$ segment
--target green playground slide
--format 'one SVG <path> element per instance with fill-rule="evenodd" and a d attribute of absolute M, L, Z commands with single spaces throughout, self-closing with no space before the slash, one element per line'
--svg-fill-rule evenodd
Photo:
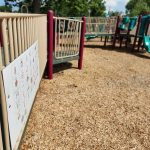
<path fill-rule="evenodd" d="M 138 35 L 140 36 L 144 36 L 146 30 L 145 26 L 146 27 L 148 20 L 149 22 L 150 16 L 150 15 L 145 15 L 147 16 L 143 16 L 142 18 L 140 27 Z"/>
<path fill-rule="evenodd" d="M 88 40 L 93 39 L 97 37 L 97 35 L 87 35 L 84 37 Z"/>
<path fill-rule="evenodd" d="M 150 53 L 150 36 L 144 36 L 143 42 L 146 50 L 148 50 L 146 51 Z"/>

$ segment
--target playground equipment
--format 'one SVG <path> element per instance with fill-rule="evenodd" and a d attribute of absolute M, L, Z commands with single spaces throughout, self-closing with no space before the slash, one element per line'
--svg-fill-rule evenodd
<path fill-rule="evenodd" d="M 150 30 L 149 32 L 150 28 L 150 15 L 145 15 L 147 16 L 139 16 L 139 22 L 136 32 L 134 40 L 133 49 L 134 50 L 138 39 L 138 51 L 142 45 L 142 49 L 145 45 L 146 50 L 150 51 L 149 50 L 149 46 L 148 42 L 149 44 L 149 40 L 150 32 L 149 34 Z M 142 44 L 143 42 L 143 46 Z"/>
<path fill-rule="evenodd" d="M 120 25 L 119 24 L 119 29 L 122 30 L 127 30 L 126 24 L 127 25 L 130 21 L 130 19 L 127 15 L 125 18 L 124 16 Z"/>
<path fill-rule="evenodd" d="M 137 27 L 139 23 L 139 20 L 137 23 L 138 17 L 134 17 L 128 18 L 130 17 L 126 16 L 122 18 L 118 16 L 117 22 L 116 29 L 114 36 L 113 47 L 115 47 L 116 43 L 117 39 L 118 40 L 120 44 L 120 48 L 122 47 L 122 43 L 124 39 L 125 41 L 125 45 L 127 49 L 128 42 L 129 44 L 131 39 L 131 38 L 135 36 L 135 35 L 134 31 L 135 32 Z"/>
<path fill-rule="evenodd" d="M 106 40 L 107 42 L 108 38 L 113 36 L 115 32 L 116 25 L 117 19 L 116 17 L 107 17 L 109 18 L 103 17 L 86 17 L 86 29 L 85 38 L 88 40 L 96 38 L 101 37 L 101 41 L 103 38 L 104 37 L 105 38 L 104 45 L 106 45 Z"/>
<path fill-rule="evenodd" d="M 131 31 L 135 28 L 137 21 L 138 17 L 132 17 L 131 19 L 130 17 L 129 27 L 129 31 Z"/>
<path fill-rule="evenodd" d="M 51 80 L 53 77 L 53 64 L 57 64 L 70 61 L 73 60 L 78 60 L 78 69 L 82 69 L 83 53 L 84 42 L 85 24 L 85 17 L 82 18 L 82 20 L 72 19 L 68 18 L 56 17 L 53 16 L 53 12 L 49 10 L 48 15 L 48 71 L 48 75 Z"/>
<path fill-rule="evenodd" d="M 145 15 L 147 16 L 131 17 L 126 16 L 122 17 L 118 16 L 118 18 L 112 18 L 92 17 L 88 17 L 86 18 L 87 22 L 86 27 L 86 31 L 85 38 L 88 40 L 96 38 L 101 37 L 101 42 L 104 36 L 105 39 L 104 44 L 105 47 L 106 45 L 106 43 L 110 38 L 113 42 L 113 47 L 117 46 L 116 45 L 117 40 L 121 49 L 123 42 L 125 43 L 125 47 L 127 48 L 132 46 L 132 48 L 130 49 L 134 50 L 136 46 L 139 51 L 140 47 L 144 48 L 145 45 L 146 50 L 149 51 L 149 45 L 150 27 L 149 28 L 150 20 L 150 15 Z M 138 43 L 137 41 L 138 39 Z"/>
<path fill-rule="evenodd" d="M 146 50 L 150 53 L 150 36 L 144 36 L 143 42 Z"/>
<path fill-rule="evenodd" d="M 133 44 L 132 50 L 134 50 L 138 39 L 138 44 L 137 46 L 139 51 L 141 45 L 143 49 L 144 45 L 146 49 L 149 53 L 149 35 L 146 34 L 148 34 L 148 30 L 150 30 L 149 26 L 150 22 L 150 15 L 146 15 L 146 16 L 133 17 L 129 19 L 128 17 L 120 18 L 119 16 L 118 19 L 116 29 L 116 31 L 114 37 L 113 45 L 115 48 L 116 40 L 118 39 L 120 43 L 120 47 L 121 49 L 123 40 L 127 40 L 125 42 L 126 49 L 127 48 L 129 43 L 130 43 L 131 38 L 134 39 Z M 143 43 L 143 47 L 142 44 L 142 42 Z"/>

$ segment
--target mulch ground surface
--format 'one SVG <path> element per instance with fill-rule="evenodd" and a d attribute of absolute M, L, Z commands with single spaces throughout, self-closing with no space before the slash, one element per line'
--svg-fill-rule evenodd
<path fill-rule="evenodd" d="M 36 97 L 35 102 L 27 127 L 26 131 L 21 144 L 21 150 L 131 150 L 150 150 L 150 54 L 144 53 L 129 53 L 123 50 L 102 48 L 98 46 L 98 43 L 87 42 L 84 51 L 84 63 L 82 71 L 77 69 L 77 60 L 70 63 L 55 66 L 54 80 L 42 79 L 40 87 Z"/>

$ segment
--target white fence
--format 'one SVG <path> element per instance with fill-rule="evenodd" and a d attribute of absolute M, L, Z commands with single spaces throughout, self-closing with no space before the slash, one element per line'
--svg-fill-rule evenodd
<path fill-rule="evenodd" d="M 4 13 L 0 13 L 0 44 L 1 42 L 0 51 L 0 71 L 5 70 L 11 63 L 16 61 L 16 59 L 26 52 L 27 48 L 28 50 L 36 41 L 38 44 L 38 51 L 39 67 L 40 79 L 42 76 L 46 65 L 47 59 L 47 15 L 38 15 L 26 14 Z M 0 93 L 2 117 L 3 130 L 4 140 L 3 138 L 4 145 L 4 149 L 6 150 L 10 150 L 12 146 L 12 140 L 10 134 L 9 117 L 8 104 L 6 100 L 7 99 L 5 95 L 4 88 L 5 88 L 3 82 L 2 74 L 0 74 Z M 14 147 L 12 149 L 16 150 L 17 149 L 21 139 L 23 133 L 23 129 L 19 134 L 19 135 Z M 25 128 L 25 124 L 24 124 L 22 129 Z M 29 109 L 28 116 L 30 112 L 30 110 Z"/>

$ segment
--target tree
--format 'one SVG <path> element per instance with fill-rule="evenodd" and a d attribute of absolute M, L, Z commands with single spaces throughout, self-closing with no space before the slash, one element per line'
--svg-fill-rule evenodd
<path fill-rule="evenodd" d="M 0 6 L 0 12 L 12 12 L 12 7 L 10 6 Z"/>
<path fill-rule="evenodd" d="M 106 8 L 105 7 L 105 1 L 101 0 L 90 0 L 89 3 L 89 7 L 91 8 L 89 8 L 91 11 L 91 16 L 104 16 L 104 12 Z"/>
<path fill-rule="evenodd" d="M 71 1 L 71 0 L 67 2 L 67 6 L 68 12 L 67 11 L 68 14 L 66 15 L 71 16 L 81 16 L 89 14 L 88 13 L 88 4 L 87 0 L 77 0 Z"/>
<path fill-rule="evenodd" d="M 127 3 L 126 7 L 126 11 L 127 13 L 128 14 L 132 16 L 138 15 L 142 13 L 140 12 L 147 11 L 147 12 L 150 11 L 150 0 L 131 0 Z"/>
<path fill-rule="evenodd" d="M 150 11 L 150 6 L 149 8 L 146 2 L 141 2 L 143 3 L 137 3 L 131 13 L 132 16 L 138 15 L 142 13 L 142 12 L 146 12 Z"/>
<path fill-rule="evenodd" d="M 5 0 L 5 4 L 6 6 L 10 5 L 19 7 L 19 10 L 21 10 L 22 5 L 27 5 L 29 10 L 31 11 L 29 12 L 36 13 L 40 13 L 40 9 L 42 1 L 43 0 Z"/>
<path fill-rule="evenodd" d="M 41 8 L 41 12 L 46 13 L 48 9 L 52 9 L 58 16 L 68 16 L 72 17 L 77 16 L 84 16 L 82 15 L 88 16 L 89 14 L 89 12 L 87 11 L 91 10 L 91 16 L 100 16 L 104 15 L 105 8 L 105 4 L 103 0 L 46 0 L 44 5 Z"/>
<path fill-rule="evenodd" d="M 91 15 L 94 16 L 100 16 L 104 15 L 105 8 L 105 4 L 104 0 L 5 0 L 6 5 L 10 5 L 10 4 L 14 6 L 18 6 L 19 7 L 19 11 L 22 6 L 23 5 L 27 5 L 29 10 L 29 12 L 38 13 L 47 13 L 48 10 L 52 9 L 58 17 L 59 16 L 65 16 L 76 17 L 84 16 L 82 15 L 88 16 L 89 13 L 88 12 L 89 8 L 91 11 Z"/>
<path fill-rule="evenodd" d="M 108 14 L 110 17 L 113 16 L 119 16 L 123 14 L 123 12 L 115 11 L 109 11 Z"/>

